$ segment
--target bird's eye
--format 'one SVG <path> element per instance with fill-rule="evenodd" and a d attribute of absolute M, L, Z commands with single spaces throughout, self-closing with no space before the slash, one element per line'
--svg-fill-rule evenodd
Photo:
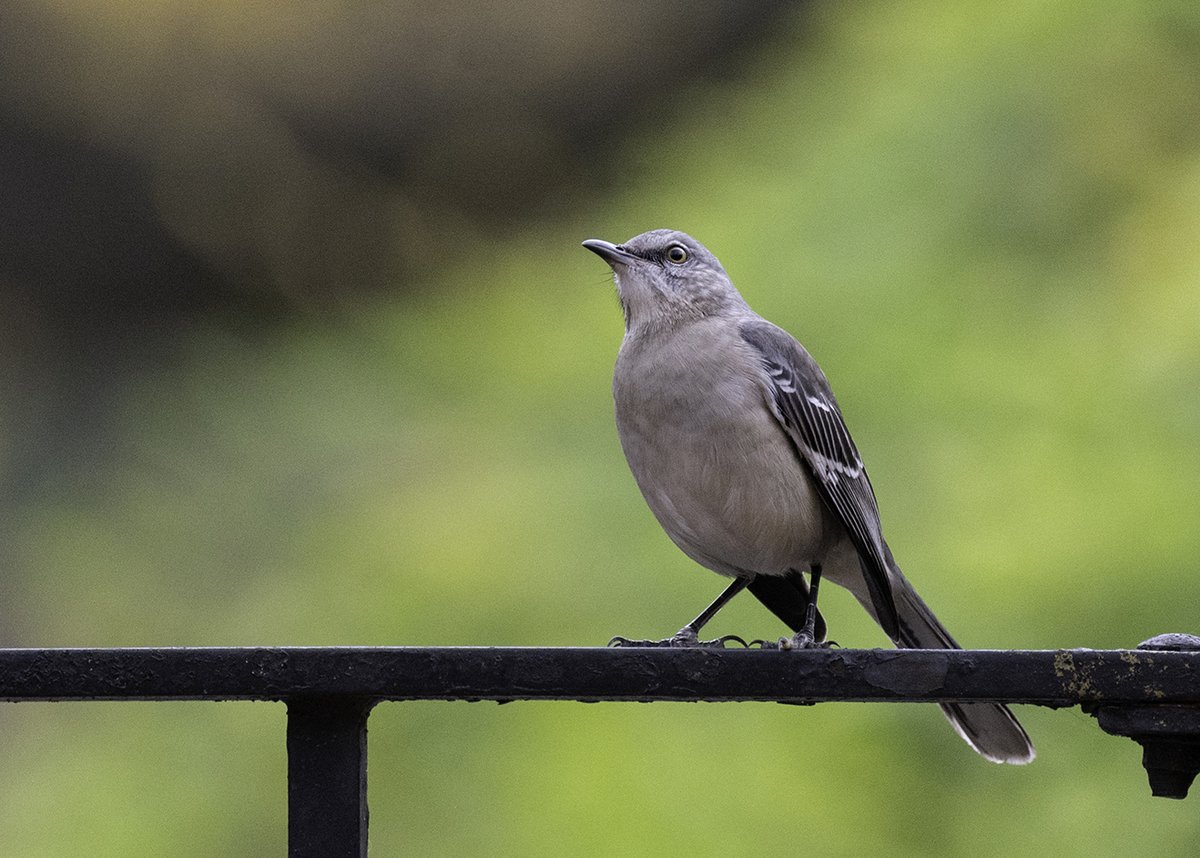
<path fill-rule="evenodd" d="M 686 250 L 683 246 L 677 244 L 671 246 L 666 253 L 666 258 L 671 262 L 675 264 L 682 264 L 687 260 L 688 254 Z"/>

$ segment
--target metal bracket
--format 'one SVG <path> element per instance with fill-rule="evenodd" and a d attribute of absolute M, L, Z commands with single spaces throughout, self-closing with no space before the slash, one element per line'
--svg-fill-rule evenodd
<path fill-rule="evenodd" d="M 1132 738 L 1143 747 L 1143 765 L 1146 770 L 1152 794 L 1158 797 L 1183 799 L 1200 770 L 1200 707 L 1189 705 L 1116 705 L 1092 704 L 1084 709 L 1096 717 L 1101 728 L 1108 733 Z M 1185 634 L 1173 633 L 1156 636 L 1138 645 L 1138 651 L 1200 652 L 1200 637 Z"/>

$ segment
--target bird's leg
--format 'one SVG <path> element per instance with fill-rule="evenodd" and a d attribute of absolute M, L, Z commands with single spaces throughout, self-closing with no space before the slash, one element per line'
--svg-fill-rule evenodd
<path fill-rule="evenodd" d="M 648 640 L 632 640 L 618 636 L 611 639 L 608 645 L 618 647 L 700 647 L 723 648 L 727 641 L 735 641 L 745 647 L 747 642 L 735 635 L 729 635 L 709 641 L 700 641 L 699 631 L 715 616 L 718 611 L 749 584 L 750 578 L 736 577 L 730 585 L 699 615 L 670 638 L 658 641 Z"/>
<path fill-rule="evenodd" d="M 747 587 L 751 579 L 746 577 L 735 577 L 729 586 L 699 615 L 676 634 L 673 639 L 681 638 L 694 641 L 698 640 L 698 633 L 731 599 Z"/>
<path fill-rule="evenodd" d="M 809 592 L 809 599 L 805 612 L 805 618 L 802 627 L 792 638 L 781 638 L 778 644 L 780 649 L 798 649 L 823 648 L 830 645 L 815 640 L 815 630 L 817 611 L 817 601 L 821 572 L 820 564 L 813 563 L 811 569 Z"/>

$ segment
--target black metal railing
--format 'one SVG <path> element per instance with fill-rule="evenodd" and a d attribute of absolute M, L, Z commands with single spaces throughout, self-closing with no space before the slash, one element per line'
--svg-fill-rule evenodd
<path fill-rule="evenodd" d="M 1110 733 L 1129 736 L 1141 743 L 1153 794 L 1182 799 L 1200 768 L 1200 638 L 1168 634 L 1148 641 L 1135 650 L 973 651 L 824 649 L 788 652 L 738 649 L 397 647 L 280 648 L 0 649 L 0 701 L 177 700 L 280 700 L 287 704 L 289 855 L 293 858 L 362 858 L 367 845 L 366 726 L 371 708 L 380 701 L 447 700 L 709 701 L 772 701 L 807 704 L 829 701 L 909 702 L 988 701 L 1085 708 Z"/>

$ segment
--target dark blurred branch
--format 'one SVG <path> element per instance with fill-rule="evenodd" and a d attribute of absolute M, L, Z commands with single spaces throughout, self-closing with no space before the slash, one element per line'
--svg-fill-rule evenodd
<path fill-rule="evenodd" d="M 199 318 L 239 332 L 268 333 L 276 320 L 301 312 L 332 315 L 375 294 L 406 291 L 472 240 L 488 240 L 594 200 L 618 171 L 616 143 L 644 117 L 682 117 L 676 93 L 700 80 L 732 77 L 773 41 L 794 37 L 791 4 L 666 0 L 596 4 L 524 0 L 499 6 L 335 3 L 308 8 L 240 7 L 225 16 L 197 14 L 190 3 L 167 3 L 134 30 L 111 29 L 107 10 L 64 10 L 33 0 L 6 4 L 0 35 L 0 326 L 0 402 L 0 438 L 0 519 L 10 518 L 57 476 L 87 471 L 105 458 L 112 406 L 128 375 L 173 361 L 179 336 Z"/>

